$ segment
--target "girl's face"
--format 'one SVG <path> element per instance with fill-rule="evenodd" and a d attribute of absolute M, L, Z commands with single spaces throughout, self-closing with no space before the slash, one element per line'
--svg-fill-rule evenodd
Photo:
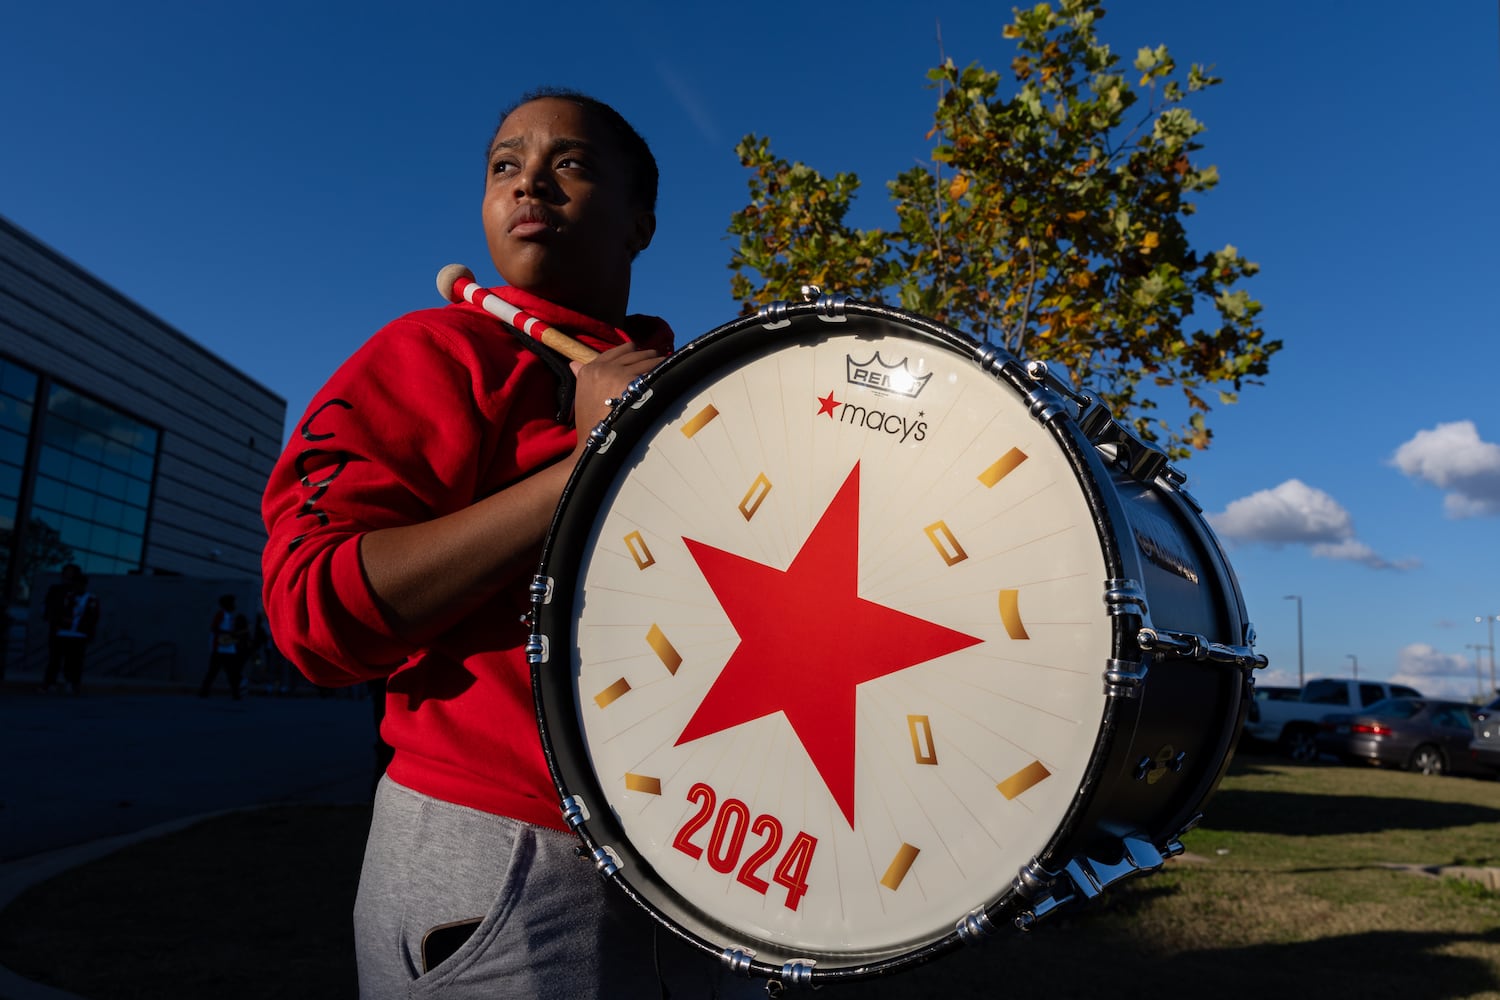
<path fill-rule="evenodd" d="M 649 243 L 655 227 L 654 213 L 640 207 L 631 194 L 631 164 L 609 133 L 582 107 L 564 99 L 544 98 L 521 105 L 504 120 L 492 143 L 482 213 L 487 242 L 496 268 L 507 284 L 617 326 L 623 318 L 629 292 L 631 258 Z"/>

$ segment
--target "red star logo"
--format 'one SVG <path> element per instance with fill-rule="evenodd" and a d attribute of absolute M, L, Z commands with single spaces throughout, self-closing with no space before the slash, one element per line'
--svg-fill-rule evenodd
<path fill-rule="evenodd" d="M 853 829 L 854 822 L 856 688 L 859 684 L 976 644 L 981 640 L 858 597 L 859 469 L 856 465 L 787 569 L 779 570 L 690 539 L 683 539 L 741 640 L 676 742 L 676 746 L 782 711 Z"/>
<path fill-rule="evenodd" d="M 834 409 L 840 404 L 834 398 L 833 390 L 831 390 L 827 397 L 819 397 L 820 408 L 818 415 L 826 414 L 833 418 Z"/>

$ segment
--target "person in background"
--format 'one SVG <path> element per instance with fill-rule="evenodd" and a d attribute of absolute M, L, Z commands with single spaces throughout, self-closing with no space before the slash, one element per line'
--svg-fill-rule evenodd
<path fill-rule="evenodd" d="M 59 647 L 62 672 L 70 694 L 76 696 L 81 694 L 82 672 L 88 644 L 96 633 L 100 612 L 100 601 L 88 588 L 88 577 L 79 571 L 75 577 L 72 591 L 63 602 L 66 608 L 63 620 L 55 635 Z M 50 686 L 51 679 L 49 662 L 49 675 L 43 686 Z"/>
<path fill-rule="evenodd" d="M 248 622 L 244 615 L 236 612 L 236 597 L 232 594 L 223 594 L 218 601 L 218 608 L 212 617 L 210 631 L 210 653 L 208 667 L 200 687 L 199 698 L 206 698 L 210 695 L 212 686 L 221 671 L 226 674 L 230 687 L 231 697 L 237 701 L 243 696 L 242 675 L 250 638 Z"/>
<path fill-rule="evenodd" d="M 62 670 L 64 651 L 67 643 L 59 639 L 59 631 L 71 625 L 72 613 L 72 604 L 81 570 L 77 563 L 68 563 L 61 568 L 59 582 L 50 585 L 44 598 L 44 617 L 48 631 L 48 655 L 41 691 L 50 692 Z"/>

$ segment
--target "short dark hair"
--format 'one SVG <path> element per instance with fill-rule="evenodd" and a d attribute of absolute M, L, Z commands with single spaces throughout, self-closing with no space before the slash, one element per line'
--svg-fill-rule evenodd
<path fill-rule="evenodd" d="M 599 118 L 613 134 L 631 166 L 631 194 L 642 207 L 655 212 L 659 182 L 659 172 L 656 160 L 648 144 L 620 113 L 609 104 L 575 90 L 553 87 L 541 87 L 525 93 L 514 103 L 502 111 L 485 152 L 487 166 L 494 139 L 507 118 L 521 106 L 541 99 L 556 99 L 576 104 Z"/>

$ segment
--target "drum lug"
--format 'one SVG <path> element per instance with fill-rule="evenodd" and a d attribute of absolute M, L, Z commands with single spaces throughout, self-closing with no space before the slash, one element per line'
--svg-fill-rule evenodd
<path fill-rule="evenodd" d="M 1065 892 L 1063 886 L 1058 885 L 1058 875 L 1042 867 L 1038 859 L 1034 859 L 1019 871 L 1012 884 L 1013 891 L 1026 902 L 1033 904 L 1031 908 L 1014 917 L 1014 924 L 1019 930 L 1029 931 L 1038 920 L 1073 898 L 1071 893 Z"/>
<path fill-rule="evenodd" d="M 783 964 L 780 976 L 780 982 L 790 988 L 811 985 L 816 960 L 806 959 L 794 959 Z"/>
<path fill-rule="evenodd" d="M 1041 865 L 1038 859 L 1034 858 L 1021 869 L 1013 881 L 1013 891 L 1028 901 L 1039 899 L 1052 891 L 1057 878 L 1056 873 L 1050 872 Z"/>
<path fill-rule="evenodd" d="M 552 598 L 554 587 L 554 581 L 552 577 L 544 575 L 538 575 L 533 578 L 529 588 L 529 594 L 533 604 L 549 604 Z"/>
<path fill-rule="evenodd" d="M 570 829 L 574 829 L 586 822 L 591 818 L 586 804 L 580 796 L 568 796 L 562 800 L 563 819 Z"/>
<path fill-rule="evenodd" d="M 601 422 L 588 433 L 589 443 L 596 453 L 601 454 L 606 453 L 616 436 L 614 431 L 607 428 L 605 422 Z"/>
<path fill-rule="evenodd" d="M 549 659 L 549 644 L 546 636 L 534 634 L 528 638 L 525 647 L 528 664 L 535 666 L 547 663 Z"/>
<path fill-rule="evenodd" d="M 968 913 L 956 923 L 955 930 L 961 940 L 967 945 L 976 945 L 983 939 L 993 934 L 997 929 L 984 908 L 980 907 Z"/>
<path fill-rule="evenodd" d="M 636 408 L 651 397 L 652 391 L 647 388 L 647 383 L 644 376 L 638 376 L 629 383 L 624 390 L 618 402 L 622 404 L 629 404 Z"/>
<path fill-rule="evenodd" d="M 781 299 L 762 306 L 756 313 L 763 329 L 770 330 L 780 329 L 790 325 L 791 319 L 785 316 L 791 304 Z"/>
<path fill-rule="evenodd" d="M 612 877 L 620 871 L 622 866 L 619 856 L 614 849 L 608 846 L 600 846 L 591 852 L 591 858 L 600 874 L 607 878 Z"/>
<path fill-rule="evenodd" d="M 751 975 L 751 968 L 755 955 L 754 950 L 743 948 L 727 948 L 720 952 L 720 960 L 731 973 L 746 978 Z"/>
<path fill-rule="evenodd" d="M 1149 613 L 1145 593 L 1139 582 L 1134 579 L 1107 579 L 1104 600 L 1109 616 L 1134 615 L 1145 621 L 1149 621 Z"/>
<path fill-rule="evenodd" d="M 825 322 L 838 323 L 846 323 L 845 307 L 849 299 L 847 295 L 839 294 L 823 295 L 819 287 L 810 285 L 802 287 L 802 293 L 805 301 L 811 301 L 815 298 L 814 306 L 819 319 Z M 809 298 L 809 291 L 815 294 Z"/>
<path fill-rule="evenodd" d="M 1108 666 L 1105 675 L 1105 695 L 1112 698 L 1129 699 L 1139 697 L 1149 671 L 1147 664 L 1130 661 L 1111 659 L 1106 662 Z"/>

